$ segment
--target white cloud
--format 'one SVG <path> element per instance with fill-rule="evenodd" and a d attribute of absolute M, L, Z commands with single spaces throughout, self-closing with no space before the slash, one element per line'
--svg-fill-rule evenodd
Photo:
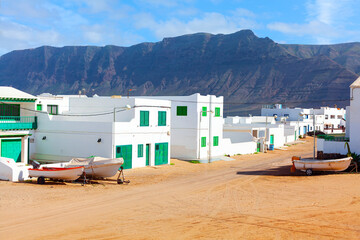
<path fill-rule="evenodd" d="M 203 16 L 193 18 L 187 21 L 176 18 L 172 18 L 164 21 L 156 21 L 152 15 L 148 13 L 137 14 L 134 18 L 135 21 L 134 26 L 138 28 L 142 28 L 151 30 L 157 38 L 171 37 L 186 34 L 201 32 L 214 33 L 212 34 L 222 33 L 226 34 L 235 32 L 245 28 L 257 28 L 258 24 L 254 21 L 255 14 L 245 9 L 237 9 L 228 16 L 215 12 L 201 14 Z"/>
<path fill-rule="evenodd" d="M 40 31 L 36 29 L 23 25 L 12 22 L 7 19 L 2 17 L 0 20 L 2 27 L 0 33 L 0 54 L 7 52 L 10 50 L 18 49 L 22 49 L 32 47 L 37 47 L 43 45 L 52 45 L 57 46 L 61 41 L 61 37 L 59 33 L 53 30 Z"/>
<path fill-rule="evenodd" d="M 294 23 L 274 22 L 267 25 L 267 29 L 278 31 L 287 34 L 299 36 L 307 36 L 312 38 L 319 44 L 327 44 L 332 43 L 335 39 L 343 37 L 345 35 L 349 36 L 354 34 L 353 32 L 346 30 L 346 24 L 348 20 L 352 15 L 353 11 L 351 7 L 355 0 L 309 0 L 306 2 L 307 18 L 305 23 Z"/>

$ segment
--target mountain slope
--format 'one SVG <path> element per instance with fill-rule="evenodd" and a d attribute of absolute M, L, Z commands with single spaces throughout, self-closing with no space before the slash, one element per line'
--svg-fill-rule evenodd
<path fill-rule="evenodd" d="M 258 38 L 249 30 L 244 30 L 229 35 L 200 33 L 172 38 L 166 38 L 156 43 L 144 43 L 128 47 L 107 46 L 103 47 L 93 47 L 87 46 L 58 48 L 46 46 L 38 48 L 11 52 L 0 57 L 0 85 L 9 85 L 33 94 L 48 92 L 55 94 L 76 94 L 83 89 L 90 94 L 96 93 L 100 95 L 126 95 L 129 88 L 136 89 L 135 95 L 188 95 L 194 93 L 224 95 L 226 104 L 225 110 L 227 114 L 252 112 L 259 109 L 263 103 L 287 102 L 289 106 L 316 106 L 337 104 L 344 107 L 348 102 L 335 100 L 348 99 L 349 86 L 357 77 L 357 65 L 356 44 L 352 47 L 334 46 L 335 54 L 321 54 L 327 51 L 328 47 L 277 44 L 268 38 Z M 353 59 L 351 65 L 349 59 Z"/>

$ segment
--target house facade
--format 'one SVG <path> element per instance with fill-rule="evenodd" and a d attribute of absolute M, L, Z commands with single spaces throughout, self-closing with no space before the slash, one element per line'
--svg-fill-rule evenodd
<path fill-rule="evenodd" d="M 159 97 L 155 96 L 150 97 L 153 99 L 163 99 L 171 101 L 171 157 L 186 160 L 199 160 L 205 162 L 224 155 L 224 151 L 223 132 L 222 128 L 223 122 L 223 97 L 217 97 L 213 95 L 209 95 L 203 96 L 198 93 L 188 96 L 163 96 Z"/>
<path fill-rule="evenodd" d="M 0 87 L 0 149 L 1 157 L 11 158 L 14 159 L 17 164 L 24 165 L 29 163 L 29 139 L 37 128 L 38 123 L 37 120 L 35 106 L 36 97 L 11 87 Z"/>
<path fill-rule="evenodd" d="M 322 107 L 319 109 L 297 108 L 283 108 L 281 104 L 277 104 L 273 105 L 268 105 L 264 106 L 261 110 L 261 116 L 272 116 L 276 115 L 278 120 L 286 118 L 286 122 L 293 122 L 291 123 L 294 127 L 296 124 L 296 134 L 302 136 L 309 132 L 314 131 L 313 124 L 313 117 L 315 112 L 315 130 L 321 131 L 327 134 L 330 133 L 345 133 L 346 110 L 342 108 L 338 108 Z"/>
<path fill-rule="evenodd" d="M 39 125 L 35 132 L 33 142 L 30 146 L 31 158 L 46 162 L 54 162 L 67 161 L 75 157 L 103 156 L 107 158 L 124 157 L 124 169 L 166 164 L 170 164 L 170 124 L 171 118 L 170 109 L 171 105 L 169 101 L 140 98 L 123 98 L 119 96 L 108 97 L 64 96 L 39 95 L 36 104 L 41 106 L 42 111 L 38 113 Z"/>
<path fill-rule="evenodd" d="M 259 116 L 241 117 L 237 116 L 235 117 L 228 117 L 225 119 L 224 130 L 224 136 L 228 137 L 233 136 L 238 136 L 242 132 L 247 132 L 252 135 L 253 139 L 257 144 L 256 152 L 262 151 L 261 152 L 272 149 L 282 147 L 287 141 L 294 142 L 294 136 L 288 137 L 288 133 L 286 130 L 285 125 L 276 121 L 274 116 Z"/>
<path fill-rule="evenodd" d="M 346 109 L 346 132 L 345 137 L 331 137 L 323 139 L 317 139 L 317 151 L 327 154 L 331 154 L 336 153 L 345 155 L 348 151 L 345 146 L 345 142 L 348 142 L 350 147 L 351 152 L 356 152 L 354 153 L 360 154 L 360 128 L 359 124 L 360 120 L 360 77 L 350 85 L 350 105 Z"/>

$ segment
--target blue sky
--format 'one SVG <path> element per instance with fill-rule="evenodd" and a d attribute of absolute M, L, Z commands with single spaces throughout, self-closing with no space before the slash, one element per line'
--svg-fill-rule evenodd
<path fill-rule="evenodd" d="M 0 55 L 13 50 L 38 47 L 44 45 L 58 46 L 79 45 L 95 45 L 100 46 L 109 45 L 128 46 L 143 42 L 153 42 L 160 41 L 165 37 L 170 37 L 199 32 L 218 33 L 228 34 L 244 29 L 251 29 L 258 37 L 268 37 L 279 43 L 316 44 L 328 44 L 360 41 L 360 15 L 356 12 L 360 7 L 360 0 L 213 0 L 209 1 L 191 0 L 135 0 L 129 1 L 111 0 L 0 0 Z"/>

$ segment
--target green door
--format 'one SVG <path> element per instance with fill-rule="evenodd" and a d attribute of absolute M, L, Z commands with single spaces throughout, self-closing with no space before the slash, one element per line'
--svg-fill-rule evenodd
<path fill-rule="evenodd" d="M 274 135 L 270 135 L 270 144 L 274 144 Z"/>
<path fill-rule="evenodd" d="M 4 157 L 11 158 L 15 160 L 15 162 L 21 162 L 21 150 L 22 146 L 21 143 L 21 139 L 5 139 L 1 140 L 1 156 Z"/>
<path fill-rule="evenodd" d="M 146 166 L 149 166 L 149 155 L 150 151 L 149 153 L 150 149 L 150 144 L 146 144 Z"/>
<path fill-rule="evenodd" d="M 168 143 L 156 143 L 155 146 L 155 165 L 169 164 L 168 163 Z"/>
<path fill-rule="evenodd" d="M 260 143 L 257 143 L 257 152 L 260 152 Z"/>
<path fill-rule="evenodd" d="M 116 158 L 118 158 L 122 157 L 124 160 L 124 164 L 122 165 L 124 169 L 131 169 L 132 167 L 132 145 L 119 145 L 121 146 L 116 146 Z"/>

